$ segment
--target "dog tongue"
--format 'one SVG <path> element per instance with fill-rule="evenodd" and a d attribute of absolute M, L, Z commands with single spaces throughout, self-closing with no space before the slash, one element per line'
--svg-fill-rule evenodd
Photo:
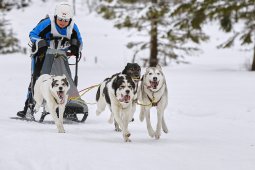
<path fill-rule="evenodd" d="M 129 101 L 130 100 L 130 96 L 129 95 L 125 95 L 124 97 L 124 101 Z"/>
<path fill-rule="evenodd" d="M 64 104 L 64 93 L 62 91 L 58 91 L 57 93 L 60 100 L 61 105 L 63 102 Z"/>
<path fill-rule="evenodd" d="M 130 99 L 130 96 L 128 95 L 123 95 L 125 96 L 121 95 L 123 97 L 118 101 L 123 102 L 124 102 L 128 103 Z"/>

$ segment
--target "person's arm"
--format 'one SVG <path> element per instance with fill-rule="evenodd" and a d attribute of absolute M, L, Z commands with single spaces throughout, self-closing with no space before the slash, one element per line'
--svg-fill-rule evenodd
<path fill-rule="evenodd" d="M 44 39 L 46 38 L 46 34 L 50 32 L 51 28 L 51 23 L 49 18 L 47 18 L 38 23 L 36 27 L 31 31 L 29 35 L 31 42 L 35 43 L 37 40 Z"/>
<path fill-rule="evenodd" d="M 78 57 L 81 50 L 82 50 L 83 44 L 82 38 L 78 28 L 76 24 L 75 23 L 72 31 L 70 44 L 71 44 L 69 48 L 69 49 L 73 55 L 77 56 Z"/>
<path fill-rule="evenodd" d="M 83 41 L 79 30 L 77 25 L 75 23 L 74 25 L 71 37 L 71 39 L 77 39 L 79 41 L 80 47 L 79 47 L 81 51 L 83 45 Z"/>

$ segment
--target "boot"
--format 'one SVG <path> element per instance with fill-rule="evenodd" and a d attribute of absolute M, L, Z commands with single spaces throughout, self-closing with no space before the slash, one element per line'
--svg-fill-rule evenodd
<path fill-rule="evenodd" d="M 26 115 L 28 107 L 28 98 L 25 102 L 25 105 L 23 110 L 18 112 L 17 111 L 17 116 L 22 117 L 20 118 L 24 118 Z"/>
<path fill-rule="evenodd" d="M 17 116 L 22 117 L 20 118 L 24 118 L 26 116 L 26 112 L 24 110 L 22 111 L 17 112 Z"/>

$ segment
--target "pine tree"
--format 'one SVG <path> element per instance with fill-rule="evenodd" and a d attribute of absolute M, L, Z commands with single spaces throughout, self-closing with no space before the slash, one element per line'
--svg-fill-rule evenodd
<path fill-rule="evenodd" d="M 18 52 L 22 49 L 21 48 L 19 45 L 19 40 L 16 38 L 14 33 L 8 20 L 5 19 L 5 16 L 7 12 L 14 8 L 18 8 L 25 7 L 29 5 L 30 0 L 0 0 L 0 54 L 2 54 Z"/>
<path fill-rule="evenodd" d="M 191 0 L 186 3 L 181 4 L 175 11 L 175 15 L 184 15 L 193 14 L 193 21 L 196 22 L 195 27 L 197 26 L 201 27 L 201 25 L 205 24 L 211 21 L 218 21 L 221 29 L 225 32 L 232 33 L 228 40 L 224 42 L 217 47 L 222 48 L 228 48 L 232 47 L 235 41 L 239 41 L 242 46 L 252 46 L 253 53 L 253 62 L 251 68 L 252 71 L 255 71 L 255 29 L 255 0 L 230 0 L 226 1 L 212 0 L 199 1 Z M 200 13 L 199 17 L 200 15 L 206 16 L 200 20 L 201 21 L 197 20 L 196 13 Z M 242 28 L 241 30 L 235 30 L 235 25 L 238 25 Z M 190 25 L 193 26 L 195 25 Z"/>
<path fill-rule="evenodd" d="M 150 50 L 149 66 L 153 66 L 159 63 L 167 66 L 167 58 L 169 61 L 174 60 L 181 63 L 183 55 L 189 55 L 198 50 L 195 46 L 191 47 L 186 45 L 187 41 L 190 40 L 196 43 L 200 43 L 200 41 L 206 40 L 207 36 L 200 30 L 196 30 L 191 27 L 186 27 L 184 24 L 183 27 L 178 25 L 179 19 L 180 16 L 176 17 L 172 17 L 172 11 L 176 4 L 179 0 L 175 0 L 170 1 L 166 0 L 103 0 L 103 2 L 99 8 L 98 12 L 106 19 L 111 19 L 115 21 L 115 27 L 122 29 L 122 28 L 135 29 L 151 39 L 137 42 L 131 42 L 126 46 L 132 49 L 136 49 L 135 55 L 140 52 L 144 50 Z M 187 16 L 181 16 L 185 18 Z"/>
<path fill-rule="evenodd" d="M 5 16 L 3 12 L 1 12 L 0 17 L 0 52 L 1 54 L 12 53 L 20 51 L 19 41 L 18 40 L 13 33 L 13 32 L 11 28 L 8 28 L 9 23 L 8 22 L 5 18 Z"/>

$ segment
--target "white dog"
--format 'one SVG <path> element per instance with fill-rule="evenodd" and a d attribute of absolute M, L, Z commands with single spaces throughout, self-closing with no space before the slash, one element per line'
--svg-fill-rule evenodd
<path fill-rule="evenodd" d="M 129 138 L 131 134 L 128 130 L 128 125 L 131 120 L 132 120 L 133 116 L 133 112 L 132 105 L 134 96 L 135 84 L 131 78 L 130 76 L 123 74 L 120 74 L 116 75 L 111 78 L 107 79 L 102 83 L 98 89 L 96 98 L 97 102 L 97 107 L 96 114 L 98 115 L 105 110 L 107 103 L 113 115 L 113 119 L 112 117 L 109 122 L 112 123 L 114 118 L 117 123 L 122 130 L 123 134 L 124 141 L 127 142 L 132 142 Z"/>
<path fill-rule="evenodd" d="M 164 112 L 167 106 L 168 102 L 168 94 L 166 82 L 164 75 L 160 66 L 158 65 L 155 67 L 149 67 L 147 68 L 145 73 L 142 78 L 141 86 L 140 87 L 138 99 L 141 104 L 140 120 L 143 121 L 145 115 L 146 119 L 147 129 L 149 134 L 152 138 L 154 137 L 157 139 L 159 139 L 161 135 L 161 126 L 165 133 L 169 133 L 164 119 Z M 157 125 L 156 132 L 153 130 L 150 119 L 150 110 L 152 107 L 156 107 L 157 111 Z"/>
<path fill-rule="evenodd" d="M 36 103 L 35 108 L 35 112 L 38 112 L 41 105 L 43 104 L 43 100 L 47 101 L 46 102 L 46 111 L 50 113 L 51 114 L 58 129 L 59 134 L 60 133 L 65 133 L 65 131 L 63 125 L 63 115 L 65 110 L 65 106 L 67 102 L 68 98 L 67 92 L 70 88 L 69 84 L 65 75 L 61 76 L 54 76 L 46 74 L 44 74 L 39 77 L 35 84 L 34 91 L 34 99 Z M 58 107 L 59 114 L 59 118 L 58 118 L 56 110 Z"/>

